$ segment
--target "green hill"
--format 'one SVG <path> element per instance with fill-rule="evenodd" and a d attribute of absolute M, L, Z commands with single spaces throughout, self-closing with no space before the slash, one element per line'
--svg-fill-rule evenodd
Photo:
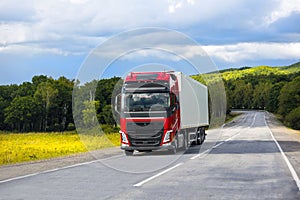
<path fill-rule="evenodd" d="M 221 74 L 221 75 L 224 80 L 237 79 L 245 77 L 250 75 L 253 76 L 258 76 L 265 75 L 263 76 L 276 75 L 286 75 L 298 72 L 300 71 L 300 63 L 297 63 L 292 65 L 284 67 L 277 67 L 263 66 L 259 66 L 251 68 L 236 69 L 237 70 L 226 71 L 222 73 Z"/>
<path fill-rule="evenodd" d="M 288 66 L 276 67 L 265 66 L 249 67 L 244 67 L 235 69 L 233 68 L 222 70 L 219 72 L 212 72 L 206 74 L 191 76 L 196 80 L 212 87 L 223 79 L 227 98 L 227 105 L 228 113 L 230 109 L 258 109 L 267 110 L 274 113 L 281 114 L 284 124 L 295 129 L 300 129 L 299 119 L 300 121 L 300 102 L 299 97 L 300 75 L 300 62 Z"/>
<path fill-rule="evenodd" d="M 278 67 L 264 66 L 248 67 L 236 68 L 232 68 L 221 70 L 217 72 L 212 72 L 205 74 L 192 76 L 194 79 L 206 84 L 220 80 L 220 76 L 223 80 L 227 81 L 232 80 L 243 79 L 247 77 L 268 77 L 272 76 L 279 77 L 286 76 L 300 72 L 300 62 L 287 66 Z"/>
<path fill-rule="evenodd" d="M 292 73 L 295 73 L 300 71 L 300 62 L 296 62 L 298 63 L 295 63 L 289 66 L 283 67 L 280 68 L 283 70 L 284 70 L 288 71 Z"/>

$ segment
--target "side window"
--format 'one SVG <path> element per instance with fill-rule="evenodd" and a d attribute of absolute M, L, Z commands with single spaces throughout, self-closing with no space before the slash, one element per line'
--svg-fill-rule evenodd
<path fill-rule="evenodd" d="M 176 81 L 177 79 L 175 75 L 173 74 L 171 74 L 171 77 L 173 81 Z"/>
<path fill-rule="evenodd" d="M 171 93 L 171 108 L 172 108 L 176 105 L 177 99 L 176 95 L 173 93 Z"/>

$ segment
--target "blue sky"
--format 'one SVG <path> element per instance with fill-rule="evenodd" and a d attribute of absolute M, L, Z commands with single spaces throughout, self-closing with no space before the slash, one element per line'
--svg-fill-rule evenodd
<path fill-rule="evenodd" d="M 195 40 L 208 54 L 219 69 L 234 67 L 266 65 L 277 66 L 288 65 L 300 61 L 300 0 L 226 0 L 222 1 L 216 0 L 154 0 L 150 1 L 130 0 L 53 0 L 35 1 L 1 0 L 0 6 L 0 84 L 20 83 L 31 80 L 32 76 L 42 74 L 54 77 L 65 76 L 71 79 L 75 78 L 80 68 L 91 51 L 108 39 L 124 31 L 144 27 L 160 27 L 175 30 L 183 33 Z M 143 52 L 137 56 L 128 56 L 120 65 L 134 66 L 143 64 L 143 58 L 148 56 Z M 196 47 L 183 48 L 188 56 L 193 56 Z M 108 70 L 110 75 L 119 75 L 117 70 Z M 171 65 L 175 62 L 163 63 L 161 64 Z"/>

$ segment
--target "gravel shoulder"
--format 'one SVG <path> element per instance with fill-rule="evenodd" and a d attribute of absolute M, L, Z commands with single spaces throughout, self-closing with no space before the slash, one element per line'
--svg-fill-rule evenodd
<path fill-rule="evenodd" d="M 300 132 L 299 130 L 295 130 L 285 127 L 278 119 L 277 121 L 276 117 L 271 113 L 266 112 L 266 119 L 267 123 L 273 134 L 275 138 L 281 147 L 291 164 L 295 170 L 299 178 L 300 176 Z"/>

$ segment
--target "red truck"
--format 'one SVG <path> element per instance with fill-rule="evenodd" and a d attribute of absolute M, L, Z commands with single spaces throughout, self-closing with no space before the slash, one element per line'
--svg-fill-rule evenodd
<path fill-rule="evenodd" d="M 120 116 L 121 149 L 125 150 L 125 155 L 133 155 L 134 150 L 141 151 L 149 151 L 163 149 L 167 149 L 175 154 L 178 148 L 187 149 L 191 143 L 201 145 L 205 139 L 205 127 L 209 126 L 208 105 L 208 96 L 207 87 L 180 72 L 132 72 L 127 75 L 124 81 L 121 94 L 116 97 L 115 108 Z"/>

